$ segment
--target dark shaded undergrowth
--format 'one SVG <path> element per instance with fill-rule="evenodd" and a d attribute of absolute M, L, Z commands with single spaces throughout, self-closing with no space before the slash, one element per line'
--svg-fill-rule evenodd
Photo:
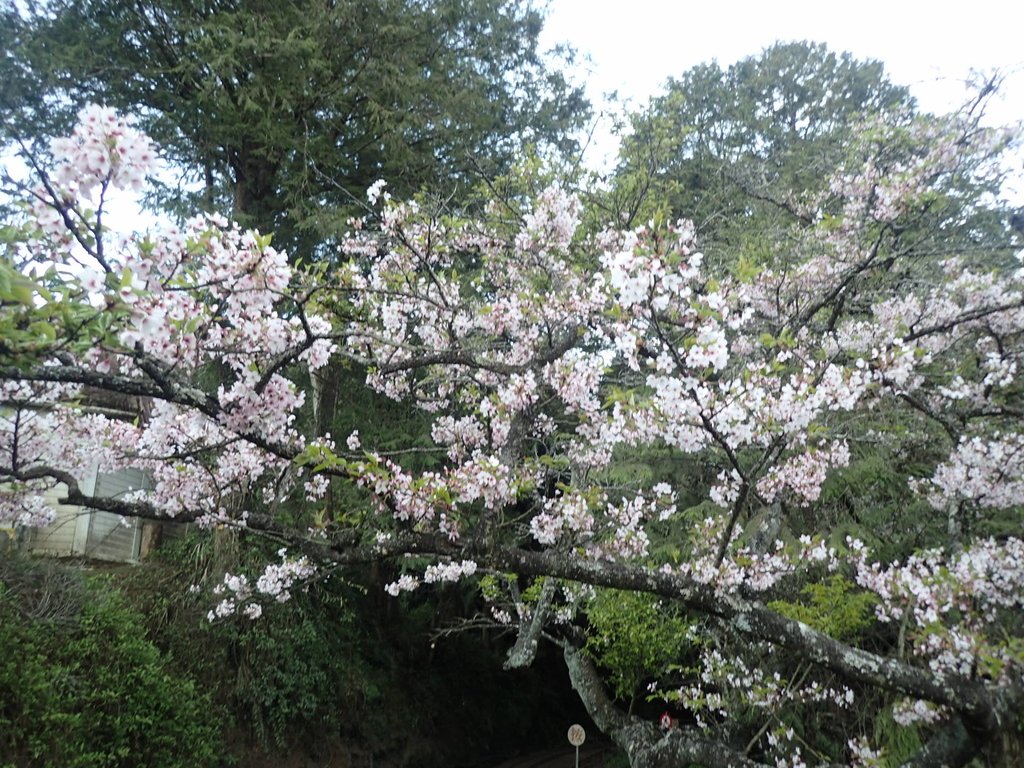
<path fill-rule="evenodd" d="M 139 566 L 93 567 L 6 555 L 0 565 L 0 767 L 109 768 L 200 766 L 373 766 L 388 768 L 476 765 L 563 741 L 567 724 L 584 717 L 557 656 L 541 656 L 532 670 L 510 673 L 500 669 L 509 638 L 481 630 L 440 634 L 457 616 L 472 610 L 474 595 L 457 587 L 407 600 L 390 599 L 381 588 L 391 576 L 375 569 L 333 575 L 285 603 L 268 605 L 262 619 L 232 618 L 211 624 L 205 617 L 212 603 L 207 589 L 189 591 L 190 585 L 215 583 L 224 569 L 246 570 L 240 551 L 257 561 L 260 547 L 220 538 L 186 538 L 169 543 Z"/>

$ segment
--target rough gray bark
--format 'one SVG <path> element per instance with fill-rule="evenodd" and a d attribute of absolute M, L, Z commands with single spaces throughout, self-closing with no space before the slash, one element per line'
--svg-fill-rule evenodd
<path fill-rule="evenodd" d="M 504 668 L 508 670 L 529 667 L 534 660 L 543 628 L 547 621 L 550 604 L 555 594 L 557 580 L 549 578 L 545 580 L 539 597 L 528 622 L 520 626 L 518 635 L 515 643 L 508 653 Z"/>

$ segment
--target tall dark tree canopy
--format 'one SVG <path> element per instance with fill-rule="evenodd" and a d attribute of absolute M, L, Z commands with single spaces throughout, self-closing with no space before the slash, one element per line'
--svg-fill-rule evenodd
<path fill-rule="evenodd" d="M 724 69 L 715 62 L 698 65 L 667 84 L 664 94 L 653 99 L 648 109 L 631 117 L 631 135 L 624 141 L 618 184 L 625 195 L 626 215 L 634 215 L 653 200 L 693 220 L 704 240 L 734 241 L 730 231 L 746 229 L 752 216 L 777 213 L 788 192 L 819 190 L 842 157 L 851 130 L 875 116 L 889 124 L 906 123 L 915 105 L 907 89 L 890 83 L 879 61 L 860 62 L 847 53 L 836 54 L 820 43 L 778 43 Z"/>
<path fill-rule="evenodd" d="M 568 137 L 588 111 L 582 93 L 545 64 L 537 45 L 543 16 L 524 0 L 212 0 L 136 0 L 110 3 L 102 0 L 56 0 L 29 3 L 26 11 L 7 3 L 0 22 L 6 54 L 0 62 L 0 102 L 6 133 L 29 138 L 60 132 L 83 102 L 102 102 L 141 116 L 143 125 L 190 181 L 200 182 L 206 208 L 226 209 L 242 222 L 276 234 L 278 241 L 304 251 L 343 228 L 353 200 L 378 178 L 386 178 L 395 194 L 410 194 L 424 185 L 449 191 L 477 172 L 500 173 L 526 142 L 568 151 L 575 145 Z"/>
<path fill-rule="evenodd" d="M 844 215 L 834 202 L 835 170 L 851 172 L 867 163 L 878 178 L 899 178 L 919 159 L 921 137 L 936 128 L 940 119 L 920 114 L 907 89 L 890 82 L 880 61 L 858 61 L 848 53 L 836 54 L 820 43 L 778 43 L 725 69 L 714 63 L 699 65 L 668 83 L 665 93 L 631 118 L 631 133 L 625 138 L 608 205 L 621 221 L 645 221 L 656 215 L 691 218 L 708 257 L 731 268 L 743 260 L 750 265 L 776 267 L 791 261 L 802 230 L 828 220 L 838 225 Z M 1007 168 L 981 160 L 946 176 L 916 213 L 913 225 L 878 226 L 878 244 L 892 236 L 894 253 L 918 255 L 902 261 L 908 278 L 935 269 L 935 260 L 953 256 L 1009 264 L 1019 246 L 1013 225 L 1014 207 L 998 203 Z M 994 80 L 979 90 L 977 100 L 961 110 L 975 132 L 987 96 L 996 86 Z M 893 129 L 879 133 L 877 125 Z"/>

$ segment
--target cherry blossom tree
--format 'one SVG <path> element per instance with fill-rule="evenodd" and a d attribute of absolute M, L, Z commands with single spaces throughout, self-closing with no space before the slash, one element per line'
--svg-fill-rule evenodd
<path fill-rule="evenodd" d="M 796 247 L 765 265 L 743 261 L 713 274 L 686 220 L 582 234 L 580 201 L 556 184 L 536 196 L 495 200 L 473 218 L 390 197 L 382 181 L 368 189 L 369 215 L 352 223 L 338 258 L 310 268 L 292 266 L 267 237 L 208 214 L 143 236 L 113 239 L 105 227 L 109 189 L 140 186 L 155 162 L 155 150 L 128 120 L 95 105 L 84 109 L 73 137 L 53 143 L 53 160 L 32 159 L 37 181 L 22 187 L 26 221 L 9 228 L 0 278 L 4 335 L 0 347 L 0 521 L 35 527 L 48 521 L 45 493 L 60 483 L 65 502 L 122 514 L 238 529 L 280 540 L 279 558 L 259 574 L 224 574 L 214 590 L 210 619 L 259 618 L 263 604 L 343 565 L 389 560 L 399 574 L 386 590 L 396 596 L 431 583 L 476 579 L 490 604 L 488 621 L 517 630 L 508 665 L 528 664 L 541 640 L 561 645 L 571 680 L 596 724 L 624 750 L 633 766 L 884 764 L 871 724 L 883 716 L 918 729 L 923 741 L 911 765 L 963 765 L 981 750 L 997 750 L 1018 725 L 1024 696 L 1020 610 L 1024 601 L 1024 542 L 1019 538 L 1024 438 L 1018 368 L 1023 362 L 1024 270 L 984 254 L 938 254 L 915 247 L 917 232 L 963 178 L 994 173 L 1013 133 L 981 129 L 969 115 L 864 128 L 825 192 L 804 197 Z M 686 660 L 650 687 L 682 715 L 668 731 L 617 707 L 586 644 L 588 605 L 605 588 L 652 596 L 685 623 Z M 309 376 L 333 358 L 366 367 L 366 386 L 387 398 L 414 403 L 432 417 L 431 435 L 445 459 L 428 472 L 349 435 L 314 434 L 303 427 Z M 943 522 L 944 534 L 930 546 L 881 564 L 872 554 L 872 531 L 829 530 L 835 494 L 865 456 L 898 456 L 899 498 Z M 871 605 L 872 643 L 799 620 L 785 607 L 801 587 L 840 577 Z M 79 482 L 89 466 L 144 469 L 153 486 L 116 499 L 92 497 Z M 613 482 L 615 464 L 649 448 L 663 451 L 695 475 Z M 839 745 L 793 729 L 794 718 L 823 709 L 846 719 Z M 332 482 L 358 487 L 364 503 L 344 516 L 325 515 L 323 497 Z M 104 391 L 139 398 L 140 417 L 129 422 L 94 407 Z"/>

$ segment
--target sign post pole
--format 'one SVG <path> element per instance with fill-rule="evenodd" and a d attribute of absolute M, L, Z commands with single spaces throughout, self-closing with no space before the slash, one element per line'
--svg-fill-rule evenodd
<path fill-rule="evenodd" d="M 573 724 L 569 729 L 567 735 L 569 743 L 574 746 L 576 751 L 575 760 L 575 767 L 579 768 L 579 747 L 585 742 L 585 730 L 580 724 Z"/>

